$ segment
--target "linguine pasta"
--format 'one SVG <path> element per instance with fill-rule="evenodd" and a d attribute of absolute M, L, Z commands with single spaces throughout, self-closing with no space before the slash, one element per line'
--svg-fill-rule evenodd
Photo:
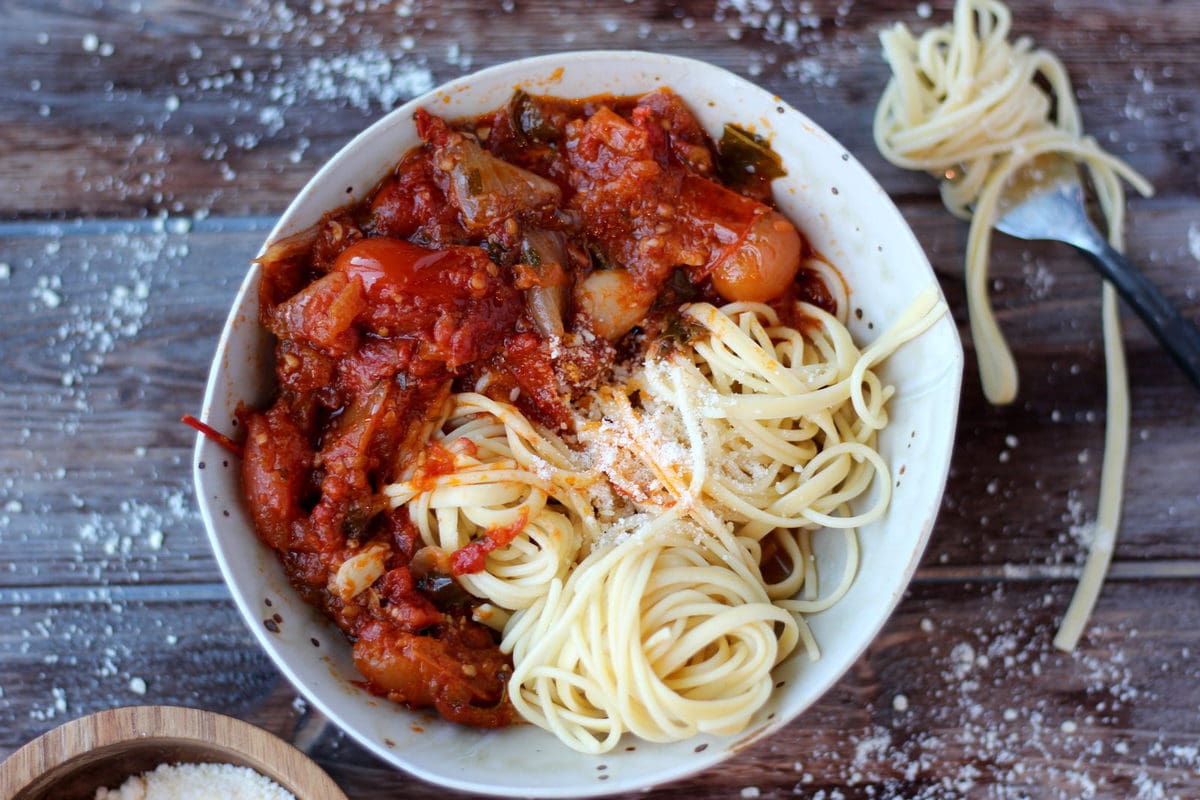
<path fill-rule="evenodd" d="M 901 23 L 879 36 L 892 76 L 877 109 L 873 129 L 878 149 L 892 164 L 938 176 L 943 203 L 958 217 L 971 220 L 965 263 L 968 310 L 984 393 L 993 404 L 1008 404 L 1016 398 L 1018 383 L 1014 360 L 994 317 L 987 295 L 988 251 L 999 200 L 1007 182 L 1032 161 L 1044 153 L 1064 153 L 1086 168 L 1106 221 L 1110 243 L 1121 251 L 1124 239 L 1124 179 L 1145 196 L 1153 192 L 1148 182 L 1122 161 L 1103 151 L 1092 137 L 1085 135 L 1068 74 L 1059 59 L 1024 36 L 1010 42 L 1011 11 L 999 0 L 957 0 L 953 21 L 916 37 Z M 1102 293 L 1103 332 L 1107 367 L 1107 416 L 1100 496 L 1092 545 L 1078 587 L 1054 643 L 1063 650 L 1074 649 L 1098 596 L 1113 550 L 1120 518 L 1129 424 L 1128 380 L 1120 334 L 1116 292 L 1105 282 Z"/>
<path fill-rule="evenodd" d="M 699 733 L 732 734 L 742 730 L 772 691 L 771 669 L 801 644 L 814 659 L 820 653 L 802 618 L 830 606 L 847 591 L 857 568 L 857 528 L 880 518 L 890 499 L 889 469 L 877 451 L 877 434 L 887 423 L 886 403 L 893 391 L 873 371 L 886 356 L 933 324 L 946 310 L 935 288 L 923 291 L 898 322 L 863 351 L 855 345 L 841 319 L 805 303 L 799 309 L 808 323 L 804 332 L 782 325 L 771 307 L 758 303 L 694 304 L 682 310 L 688 325 L 686 340 L 658 347 L 621 383 L 602 386 L 580 407 L 575 446 L 531 423 L 516 407 L 473 393 L 454 394 L 433 443 L 455 455 L 454 470 L 430 479 L 420 475 L 384 489 L 394 506 L 406 504 L 425 544 L 451 551 L 467 546 L 484 531 L 517 525 L 513 541 L 487 555 L 483 572 L 459 576 L 466 590 L 504 611 L 502 648 L 514 658 L 508 693 L 519 714 L 583 753 L 605 753 L 627 732 L 655 742 L 677 741 Z M 837 530 L 848 551 L 844 573 L 819 593 L 811 537 L 825 529 Z M 779 578 L 763 575 L 767 551 L 790 567 Z M 852 511 L 875 487 L 869 506 Z"/>

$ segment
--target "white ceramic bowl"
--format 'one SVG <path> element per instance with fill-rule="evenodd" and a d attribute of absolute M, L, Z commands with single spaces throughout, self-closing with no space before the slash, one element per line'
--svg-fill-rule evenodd
<path fill-rule="evenodd" d="M 861 531 L 862 558 L 858 576 L 848 594 L 834 608 L 808 619 L 824 654 L 815 663 L 798 653 L 777 668 L 778 689 L 742 735 L 727 738 L 703 736 L 668 746 L 629 740 L 600 758 L 576 753 L 533 725 L 488 732 L 457 726 L 370 696 L 351 682 L 359 678 L 342 634 L 294 594 L 273 554 L 257 541 L 239 491 L 238 465 L 215 444 L 200 437 L 195 452 L 195 480 L 203 517 L 222 572 L 244 617 L 278 667 L 312 703 L 361 744 L 385 760 L 428 781 L 468 791 L 510 796 L 577 797 L 646 788 L 711 766 L 794 719 L 839 679 L 875 636 L 899 600 L 918 563 L 938 511 L 951 453 L 962 368 L 962 352 L 955 327 L 948 316 L 892 357 L 881 372 L 897 389 L 880 447 L 893 469 L 894 495 L 886 517 Z M 585 52 L 521 60 L 458 79 L 393 111 L 350 142 L 304 188 L 269 235 L 267 244 L 311 226 L 327 211 L 364 196 L 418 140 L 411 117 L 419 105 L 450 118 L 472 116 L 503 105 L 516 87 L 555 96 L 634 95 L 667 85 L 683 97 L 709 132 L 718 138 L 725 122 L 734 122 L 768 137 L 788 172 L 773 185 L 778 205 L 845 276 L 852 292 L 851 330 L 860 342 L 873 340 L 935 277 L 917 241 L 883 190 L 837 141 L 788 104 L 727 71 L 693 60 L 647 53 Z M 259 270 L 252 267 L 238 295 L 218 345 L 201 414 L 207 422 L 228 433 L 238 403 L 266 404 L 272 375 L 270 336 L 257 324 Z M 831 549 L 821 567 L 836 575 L 840 553 Z"/>

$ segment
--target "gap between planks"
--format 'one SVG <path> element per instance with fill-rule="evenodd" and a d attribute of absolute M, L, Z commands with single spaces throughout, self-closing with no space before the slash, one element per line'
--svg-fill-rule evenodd
<path fill-rule="evenodd" d="M 233 598 L 223 582 L 197 582 L 177 584 L 145 584 L 86 586 L 0 587 L 0 607 L 56 605 L 80 605 L 121 602 L 142 602 L 147 603 L 180 602 L 184 603 L 229 601 Z M 1075 565 L 1008 565 L 919 567 L 912 584 L 933 584 L 1006 581 L 1020 583 L 1069 581 L 1078 579 L 1082 568 Z M 1114 563 L 1107 576 L 1109 580 L 1123 581 L 1200 579 L 1200 560 L 1163 560 Z"/>
<path fill-rule="evenodd" d="M 185 235 L 191 233 L 218 233 L 269 232 L 278 220 L 277 216 L 258 215 L 254 216 L 216 216 L 197 219 L 187 213 L 164 217 L 142 218 L 79 218 L 57 221 L 46 220 L 40 221 L 0 221 L 0 238 L 56 238 L 70 236 L 151 235 L 158 234 Z"/>

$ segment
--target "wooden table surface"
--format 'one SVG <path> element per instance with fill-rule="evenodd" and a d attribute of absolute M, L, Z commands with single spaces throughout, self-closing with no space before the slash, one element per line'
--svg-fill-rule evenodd
<path fill-rule="evenodd" d="M 210 551 L 193 498 L 189 466 L 192 435 L 177 419 L 198 409 L 210 359 L 232 295 L 273 219 L 325 159 L 388 109 L 444 80 L 519 56 L 576 49 L 635 48 L 700 57 L 748 77 L 800 108 L 842 141 L 890 191 L 931 256 L 967 342 L 968 356 L 955 457 L 942 511 L 918 576 L 883 633 L 836 687 L 791 726 L 718 768 L 656 791 L 658 797 L 950 798 L 955 797 L 1199 797 L 1200 781 L 1200 396 L 1129 313 L 1123 322 L 1132 378 L 1132 435 L 1123 526 L 1114 565 L 1092 622 L 1076 653 L 1059 653 L 1050 644 L 1077 577 L 1095 508 L 1105 412 L 1097 278 L 1066 246 L 996 241 L 993 298 L 1021 369 L 1022 395 L 1012 407 L 992 408 L 982 398 L 966 325 L 960 264 L 966 228 L 942 210 L 931 179 L 887 166 L 873 147 L 869 123 L 887 74 L 876 43 L 879 29 L 899 19 L 919 28 L 948 18 L 950 2 L 593 0 L 577 6 L 557 0 L 407 2 L 232 0 L 0 1 L 0 552 L 0 757 L 70 718 L 111 706 L 166 702 L 223 711 L 300 742 L 354 799 L 426 796 L 430 787 L 395 771 L 316 718 L 260 650 L 233 606 Z M 1129 253 L 1192 320 L 1200 320 L 1200 4 L 1162 0 L 1012 0 L 1017 29 L 1060 54 L 1075 80 L 1085 122 L 1101 141 L 1150 178 L 1159 193 L 1130 203 Z"/>

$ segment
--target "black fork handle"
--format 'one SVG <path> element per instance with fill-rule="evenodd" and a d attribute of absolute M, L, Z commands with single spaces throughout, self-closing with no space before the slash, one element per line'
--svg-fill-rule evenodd
<path fill-rule="evenodd" d="M 1089 247 L 1083 249 L 1100 272 L 1116 289 L 1120 295 L 1135 311 L 1196 387 L 1200 389 L 1200 330 L 1180 313 L 1178 309 L 1127 258 L 1097 235 Z"/>

